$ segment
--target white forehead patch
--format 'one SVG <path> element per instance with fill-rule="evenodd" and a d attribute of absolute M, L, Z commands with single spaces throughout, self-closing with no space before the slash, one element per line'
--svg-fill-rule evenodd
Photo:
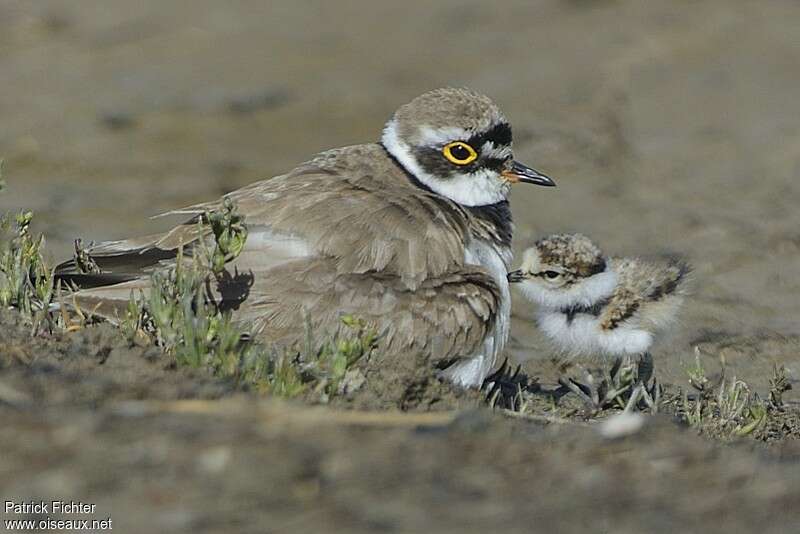
<path fill-rule="evenodd" d="M 419 145 L 437 147 L 448 143 L 454 141 L 460 140 L 465 141 L 470 138 L 473 134 L 467 130 L 456 127 L 449 127 L 436 129 L 426 126 L 422 126 L 419 130 Z"/>
<path fill-rule="evenodd" d="M 454 141 L 467 141 L 477 132 L 457 127 L 453 127 L 433 128 L 429 126 L 420 126 L 418 137 L 413 144 L 432 147 L 439 147 Z M 510 145 L 496 146 L 493 141 L 487 141 L 482 145 L 481 150 L 483 155 L 494 158 L 503 158 L 511 156 L 511 149 Z"/>

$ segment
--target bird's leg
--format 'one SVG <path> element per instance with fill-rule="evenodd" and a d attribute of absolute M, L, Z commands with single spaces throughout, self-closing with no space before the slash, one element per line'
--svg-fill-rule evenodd
<path fill-rule="evenodd" d="M 654 368 L 654 362 L 651 353 L 645 351 L 640 358 L 637 367 L 637 373 L 639 381 L 644 384 L 647 384 L 653 376 Z"/>
<path fill-rule="evenodd" d="M 650 352 L 646 352 L 641 355 L 638 365 L 637 371 L 639 383 L 642 387 L 642 399 L 653 414 L 657 413 L 659 408 L 661 389 L 660 385 L 654 374 L 654 361 Z"/>
<path fill-rule="evenodd" d="M 591 388 L 583 384 L 577 382 L 569 377 L 559 377 L 558 382 L 561 386 L 574 393 L 593 411 L 597 411 L 599 408 L 599 403 L 594 401 Z"/>
<path fill-rule="evenodd" d="M 597 380 L 595 376 L 591 372 L 587 370 L 585 373 L 586 384 L 589 390 L 593 405 L 598 409 L 602 408 Z"/>
<path fill-rule="evenodd" d="M 495 407 L 499 400 L 504 406 L 505 404 L 504 380 L 508 375 L 508 358 L 506 358 L 498 369 L 484 380 L 481 389 L 487 391 L 486 400 L 491 407 Z"/>
<path fill-rule="evenodd" d="M 657 414 L 660 400 L 660 386 L 654 378 L 652 387 L 649 391 L 646 386 L 642 386 L 642 399 L 649 409 L 651 414 Z"/>
<path fill-rule="evenodd" d="M 635 362 L 634 357 L 629 354 L 627 354 L 621 358 L 622 362 L 620 367 L 620 371 L 624 374 L 622 376 L 628 379 L 635 379 L 635 376 L 638 371 L 638 364 Z"/>
<path fill-rule="evenodd" d="M 645 391 L 645 389 L 641 382 L 639 382 L 632 391 L 627 403 L 624 409 L 624 412 L 629 413 L 635 409 L 643 395 Z"/>
<path fill-rule="evenodd" d="M 631 388 L 630 377 L 630 366 L 624 358 L 620 357 L 615 359 L 610 370 L 604 368 L 604 380 L 606 385 L 606 389 L 603 401 L 604 405 L 612 405 L 615 403 L 621 408 L 625 407 L 625 401 L 623 394 Z"/>
<path fill-rule="evenodd" d="M 631 411 L 638 406 L 640 400 L 642 400 L 652 413 L 656 413 L 658 409 L 658 402 L 660 398 L 660 388 L 654 376 L 654 365 L 652 355 L 648 352 L 642 353 L 634 366 L 631 356 L 626 357 L 631 371 L 631 384 L 633 389 L 625 407 L 625 411 Z"/>
<path fill-rule="evenodd" d="M 618 356 L 614 361 L 610 370 L 607 375 L 609 382 L 616 378 L 622 365 L 622 358 Z"/>

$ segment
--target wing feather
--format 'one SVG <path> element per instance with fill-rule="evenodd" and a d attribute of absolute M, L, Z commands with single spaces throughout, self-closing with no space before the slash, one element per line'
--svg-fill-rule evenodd
<path fill-rule="evenodd" d="M 239 311 L 241 319 L 254 321 L 260 338 L 286 346 L 297 345 L 305 340 L 307 320 L 317 332 L 330 335 L 342 332 L 341 315 L 352 314 L 374 325 L 381 336 L 380 353 L 388 357 L 409 353 L 422 354 L 431 362 L 456 360 L 473 354 L 492 330 L 499 303 L 499 291 L 491 277 L 480 268 L 466 268 L 439 278 L 428 278 L 418 290 L 410 291 L 399 278 L 373 273 L 362 275 L 339 275 L 331 262 L 322 260 L 300 260 L 270 271 L 270 281 L 255 279 L 251 298 Z"/>
<path fill-rule="evenodd" d="M 262 237 L 250 236 L 245 246 L 241 263 L 250 266 L 275 264 L 269 256 L 287 254 L 275 242 L 285 238 L 308 255 L 332 259 L 339 274 L 379 271 L 399 277 L 408 288 L 418 288 L 428 277 L 438 277 L 463 266 L 469 215 L 456 204 L 414 186 L 377 145 L 361 145 L 327 153 L 287 174 L 252 184 L 227 195 L 238 207 L 252 233 L 260 232 Z M 179 246 L 191 248 L 199 239 L 208 239 L 208 229 L 197 225 L 197 216 L 208 210 L 220 209 L 223 199 L 187 207 L 169 213 L 195 216 L 161 235 L 102 243 L 89 250 L 90 254 L 114 272 L 147 272 L 165 259 L 174 257 Z M 74 264 L 67 262 L 58 268 L 59 273 L 74 272 Z"/>

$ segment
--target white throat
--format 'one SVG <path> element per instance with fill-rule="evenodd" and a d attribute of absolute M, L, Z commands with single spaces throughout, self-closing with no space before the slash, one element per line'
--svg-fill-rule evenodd
<path fill-rule="evenodd" d="M 574 285 L 568 289 L 546 287 L 542 282 L 525 280 L 520 285 L 520 289 L 528 299 L 546 308 L 553 309 L 561 309 L 576 306 L 592 306 L 613 293 L 617 285 L 618 277 L 616 272 L 610 269 L 601 273 L 592 276 L 581 282 Z"/>
<path fill-rule="evenodd" d="M 383 130 L 382 142 L 387 151 L 411 174 L 422 183 L 435 192 L 465 206 L 477 206 L 493 204 L 506 200 L 510 186 L 497 172 L 487 169 L 468 174 L 455 174 L 451 178 L 443 179 L 438 178 L 422 169 L 414 157 L 410 146 L 399 138 L 395 120 L 391 119 Z M 423 136 L 427 138 L 437 138 L 435 132 L 423 132 Z"/>

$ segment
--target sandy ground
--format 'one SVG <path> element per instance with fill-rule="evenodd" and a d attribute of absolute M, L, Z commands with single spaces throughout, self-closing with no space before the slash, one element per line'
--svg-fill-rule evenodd
<path fill-rule="evenodd" d="M 655 349 L 657 373 L 664 381 L 681 384 L 696 353 L 712 371 L 721 364 L 763 391 L 775 361 L 800 378 L 800 135 L 796 98 L 800 87 L 800 6 L 792 0 L 751 2 L 520 1 L 516 2 L 211 2 L 82 0 L 75 2 L 0 2 L 0 146 L 10 190 L 0 197 L 0 210 L 32 208 L 56 258 L 68 254 L 73 237 L 100 240 L 159 230 L 165 223 L 147 217 L 282 172 L 324 148 L 374 140 L 395 107 L 425 90 L 444 85 L 467 85 L 493 96 L 513 122 L 517 157 L 558 179 L 557 190 L 519 187 L 512 195 L 518 249 L 544 232 L 582 230 L 613 254 L 681 253 L 695 265 L 694 292 L 677 327 Z M 205 413 L 185 418 L 170 412 L 121 415 L 104 400 L 211 398 L 230 395 L 230 387 L 197 375 L 163 379 L 163 362 L 156 360 L 127 390 L 122 375 L 95 379 L 96 364 L 70 370 L 60 399 L 27 388 L 38 380 L 17 364 L 4 367 L 4 378 L 27 407 L 4 407 L 3 458 L 3 495 L 89 495 L 137 532 L 145 515 L 176 531 L 220 531 L 234 519 L 240 529 L 258 531 L 263 524 L 291 531 L 351 530 L 446 531 L 445 526 L 559 527 L 623 531 L 694 530 L 696 517 L 737 510 L 737 522 L 712 524 L 720 531 L 783 530 L 797 501 L 795 452 L 764 457 L 741 447 L 720 449 L 659 420 L 640 440 L 605 443 L 590 429 L 538 429 L 494 419 L 465 428 L 442 423 L 435 432 L 307 425 L 266 435 L 253 413 L 221 420 Z M 531 374 L 552 381 L 555 371 L 550 349 L 533 330 L 530 307 L 517 298 L 511 350 Z M 195 466 L 204 450 L 227 450 L 232 460 L 212 475 Z M 71 454 L 57 454 L 64 424 L 80 437 L 63 442 Z M 321 467 L 328 456 L 347 459 L 345 468 Z M 363 445 L 363 465 L 346 454 Z M 90 354 L 99 343 L 90 340 L 87 348 L 66 354 Z M 306 446 L 314 468 L 302 474 Z M 99 388 L 85 393 L 85 380 Z M 679 488 L 705 488 L 682 494 Z"/>
<path fill-rule="evenodd" d="M 631 434 L 605 435 L 603 424 L 563 423 L 552 417 L 515 417 L 488 409 L 469 396 L 450 396 L 449 410 L 406 412 L 332 410 L 326 407 L 282 402 L 236 389 L 229 383 L 175 366 L 156 349 L 133 348 L 108 324 L 72 334 L 32 339 L 10 313 L 0 317 L 5 337 L 0 343 L 0 493 L 4 499 L 20 502 L 63 500 L 94 504 L 94 514 L 3 514 L 2 519 L 108 519 L 119 532 L 567 532 L 784 532 L 798 521 L 800 498 L 800 445 L 796 439 L 785 439 L 766 446 L 750 439 L 724 445 L 703 438 L 665 415 L 644 417 L 644 426 Z"/>

